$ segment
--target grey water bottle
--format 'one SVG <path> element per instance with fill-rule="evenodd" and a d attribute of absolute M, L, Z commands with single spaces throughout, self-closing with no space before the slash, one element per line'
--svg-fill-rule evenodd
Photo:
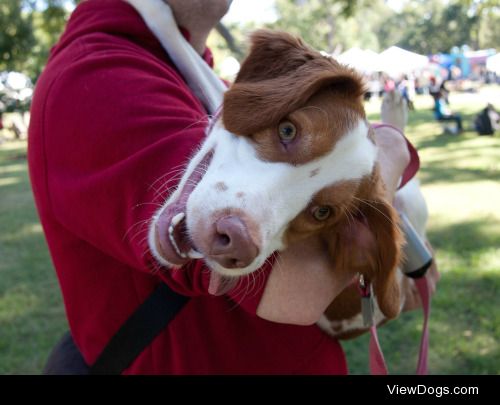
<path fill-rule="evenodd" d="M 403 248 L 404 258 L 401 268 L 404 274 L 412 278 L 419 278 L 425 275 L 426 272 L 431 265 L 433 260 L 432 255 L 422 239 L 418 234 L 405 214 L 401 212 L 399 212 L 401 219 L 401 224 L 402 230 L 405 236 L 406 242 Z"/>

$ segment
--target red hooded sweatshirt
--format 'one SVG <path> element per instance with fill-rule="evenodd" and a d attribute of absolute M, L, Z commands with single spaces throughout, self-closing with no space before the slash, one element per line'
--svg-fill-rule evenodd
<path fill-rule="evenodd" d="M 185 164 L 204 137 L 205 112 L 199 101 L 195 98 L 159 43 L 133 8 L 122 0 L 88 0 L 80 4 L 74 12 L 60 41 L 53 49 L 47 66 L 37 84 L 33 102 L 29 138 L 29 167 L 35 199 L 62 291 L 71 332 L 87 363 L 93 363 L 113 335 L 162 280 L 179 293 L 192 297 L 187 304 L 124 373 L 129 374 L 345 374 L 347 370 L 344 354 L 338 342 L 330 338 L 316 326 L 297 326 L 274 323 L 257 317 L 255 312 L 263 290 L 265 270 L 258 283 L 244 279 L 232 294 L 216 297 L 208 294 L 208 270 L 201 261 L 195 261 L 180 270 L 161 269 L 149 255 L 145 238 L 148 222 L 165 197 L 165 183 L 172 187 L 179 178 L 176 171 Z"/>

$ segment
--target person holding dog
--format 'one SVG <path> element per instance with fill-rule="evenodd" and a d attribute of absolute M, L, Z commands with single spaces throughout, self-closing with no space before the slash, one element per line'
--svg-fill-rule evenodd
<path fill-rule="evenodd" d="M 134 313 L 163 282 L 178 295 L 190 297 L 188 301 L 121 373 L 128 374 L 347 374 L 347 364 L 340 344 L 323 333 L 315 324 L 325 309 L 346 283 L 331 272 L 320 249 L 305 257 L 292 250 L 280 253 L 281 272 L 267 264 L 257 280 L 241 280 L 243 287 L 219 296 L 209 294 L 210 274 L 201 260 L 194 260 L 179 270 L 160 267 L 148 253 L 145 238 L 148 223 L 165 196 L 158 188 L 158 181 L 173 186 L 176 170 L 185 163 L 204 137 L 206 111 L 190 90 L 166 52 L 133 7 L 123 0 L 86 0 L 73 13 L 59 42 L 53 49 L 46 67 L 37 84 L 32 107 L 29 135 L 29 166 L 35 200 L 62 291 L 71 333 L 65 336 L 54 350 L 45 369 L 47 374 L 75 374 L 88 372 L 86 366 L 94 364 Z M 194 49 L 211 65 L 211 55 L 205 44 L 209 32 L 229 9 L 229 0 L 167 0 L 182 31 Z M 410 159 L 405 141 L 397 131 L 382 127 L 375 133 L 381 149 L 379 159 L 389 198 L 393 197 L 400 178 Z"/>

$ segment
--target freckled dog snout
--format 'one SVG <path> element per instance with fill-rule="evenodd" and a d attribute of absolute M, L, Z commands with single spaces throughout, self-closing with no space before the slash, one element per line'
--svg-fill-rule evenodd
<path fill-rule="evenodd" d="M 232 215 L 219 218 L 215 224 L 215 230 L 211 242 L 210 256 L 222 266 L 226 268 L 242 268 L 248 266 L 255 258 L 258 254 L 258 249 L 250 236 L 247 226 L 243 220 L 237 216 Z"/>

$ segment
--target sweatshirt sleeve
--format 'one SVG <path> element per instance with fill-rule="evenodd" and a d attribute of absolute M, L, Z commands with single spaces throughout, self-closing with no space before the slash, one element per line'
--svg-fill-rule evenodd
<path fill-rule="evenodd" d="M 158 274 L 175 290 L 186 295 L 208 294 L 208 270 L 201 261 L 193 261 L 182 269 L 172 270 L 160 267 L 151 256 L 147 247 L 147 231 L 150 219 L 179 180 L 183 168 L 192 154 L 204 139 L 207 120 L 203 108 L 193 96 L 176 71 L 152 58 L 150 62 L 124 51 L 120 52 L 92 52 L 90 57 L 83 57 L 68 66 L 52 83 L 46 95 L 44 110 L 43 140 L 46 170 L 46 191 L 49 195 L 52 214 L 59 223 L 79 238 L 117 260 L 135 269 Z"/>

